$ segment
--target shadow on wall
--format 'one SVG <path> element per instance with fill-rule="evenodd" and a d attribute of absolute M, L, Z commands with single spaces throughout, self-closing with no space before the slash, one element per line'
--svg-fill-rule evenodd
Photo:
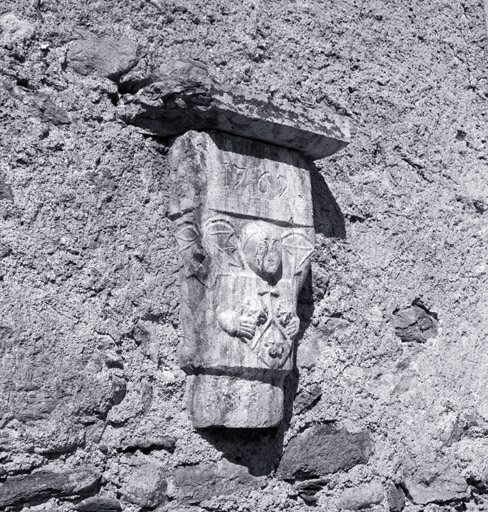
<path fill-rule="evenodd" d="M 222 453 L 225 458 L 232 463 L 246 466 L 252 476 L 262 476 L 267 475 L 275 471 L 282 457 L 284 435 L 289 427 L 293 413 L 293 403 L 298 388 L 299 374 L 296 362 L 296 353 L 305 332 L 310 325 L 314 310 L 312 282 L 312 272 L 311 269 L 298 298 L 297 312 L 300 319 L 300 330 L 295 343 L 295 357 L 294 370 L 286 379 L 284 392 L 285 396 L 283 421 L 277 428 L 269 429 L 238 429 L 216 428 L 199 429 L 200 435 Z M 344 216 L 325 181 L 315 165 L 311 163 L 310 167 L 315 231 L 329 238 L 346 239 Z"/>
<path fill-rule="evenodd" d="M 346 233 L 344 216 L 323 177 L 316 166 L 312 163 L 310 167 L 314 223 L 315 232 L 321 234 L 326 237 L 333 238 L 346 239 Z"/>

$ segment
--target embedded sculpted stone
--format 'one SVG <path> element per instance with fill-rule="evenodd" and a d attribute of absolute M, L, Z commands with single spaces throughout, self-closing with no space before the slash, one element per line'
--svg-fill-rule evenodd
<path fill-rule="evenodd" d="M 298 294 L 307 275 L 314 244 L 314 234 L 308 161 L 297 152 L 217 132 L 196 132 L 192 131 L 179 138 L 172 147 L 171 160 L 174 171 L 174 203 L 171 208 L 171 215 L 175 222 L 183 275 L 181 313 L 185 339 L 180 348 L 180 366 L 192 376 L 189 380 L 189 409 L 195 427 L 269 428 L 279 424 L 283 415 L 283 382 L 293 367 L 293 348 L 300 322 L 296 312 Z"/>

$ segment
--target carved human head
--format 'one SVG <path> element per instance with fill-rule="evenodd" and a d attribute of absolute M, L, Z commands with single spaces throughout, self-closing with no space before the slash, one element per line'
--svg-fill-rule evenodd
<path fill-rule="evenodd" d="M 281 270 L 282 256 L 282 250 L 281 239 L 276 230 L 264 223 L 255 222 L 246 225 L 243 230 L 241 236 L 241 248 L 246 262 L 253 271 L 262 278 L 269 281 L 277 278 Z"/>

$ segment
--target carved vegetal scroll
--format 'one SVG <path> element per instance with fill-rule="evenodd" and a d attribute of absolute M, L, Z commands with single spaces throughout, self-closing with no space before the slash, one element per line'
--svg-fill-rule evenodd
<path fill-rule="evenodd" d="M 180 347 L 180 364 L 189 375 L 189 410 L 196 427 L 221 426 L 243 428 L 262 428 L 276 426 L 283 417 L 283 381 L 292 369 L 294 341 L 300 326 L 296 308 L 298 294 L 308 273 L 314 242 L 310 181 L 307 161 L 295 151 L 218 132 L 190 132 L 176 140 L 171 151 L 171 160 L 174 171 L 174 203 L 170 211 L 176 226 L 175 236 L 179 247 L 183 278 L 182 283 L 181 315 L 184 338 Z"/>

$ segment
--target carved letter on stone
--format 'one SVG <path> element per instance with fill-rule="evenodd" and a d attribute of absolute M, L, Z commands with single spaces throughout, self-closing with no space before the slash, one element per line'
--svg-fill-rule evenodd
<path fill-rule="evenodd" d="M 181 311 L 184 339 L 180 347 L 180 364 L 189 375 L 189 407 L 194 426 L 198 428 L 218 426 L 241 428 L 263 428 L 277 426 L 283 417 L 283 387 L 285 378 L 292 369 L 294 340 L 299 330 L 299 321 L 296 310 L 298 294 L 308 273 L 314 241 L 310 180 L 307 160 L 296 151 L 215 131 L 201 132 L 190 131 L 177 139 L 171 150 L 171 161 L 174 172 L 174 202 L 171 213 L 176 225 L 176 233 L 183 273 Z"/>

